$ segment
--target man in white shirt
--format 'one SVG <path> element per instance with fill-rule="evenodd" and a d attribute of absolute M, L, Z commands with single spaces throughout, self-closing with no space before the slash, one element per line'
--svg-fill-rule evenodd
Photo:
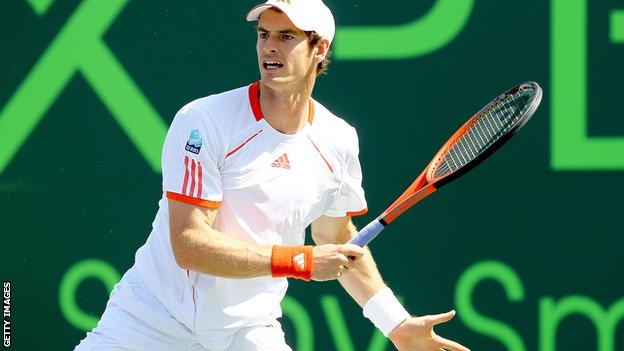
<path fill-rule="evenodd" d="M 149 240 L 137 251 L 135 264 L 116 286 L 99 324 L 75 350 L 198 350 L 225 351 L 288 350 L 278 319 L 281 315 L 280 303 L 287 291 L 287 277 L 319 281 L 337 279 L 362 308 L 364 313 L 400 350 L 468 350 L 459 344 L 435 335 L 432 326 L 451 320 L 455 311 L 433 316 L 411 317 L 385 285 L 368 250 L 346 243 L 356 232 L 350 217 L 366 213 L 356 131 L 310 97 L 317 76 L 326 69 L 335 26 L 332 14 L 321 0 L 270 0 L 251 9 L 246 19 L 258 22 L 257 54 L 261 80 L 244 87 L 193 101 L 178 112 L 170 128 L 163 149 L 163 194 Z M 316 246 L 304 246 L 305 228 L 310 225 Z"/>

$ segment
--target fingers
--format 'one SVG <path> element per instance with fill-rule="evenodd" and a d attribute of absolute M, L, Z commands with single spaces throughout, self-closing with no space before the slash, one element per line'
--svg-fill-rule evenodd
<path fill-rule="evenodd" d="M 348 269 L 348 268 L 344 266 L 340 266 L 339 269 L 338 274 L 337 272 L 337 277 L 340 278 Z"/>
<path fill-rule="evenodd" d="M 350 268 L 353 268 L 353 266 L 352 262 L 348 262 L 350 263 L 346 263 L 346 264 L 339 267 L 339 276 L 343 275 L 343 274 L 347 273 Z"/>
<path fill-rule="evenodd" d="M 320 281 L 336 279 L 342 276 L 350 269 L 356 266 L 354 261 L 349 259 L 349 255 L 359 258 L 366 252 L 358 246 L 349 244 L 325 244 L 323 245 L 315 246 L 313 250 L 314 258 L 314 268 L 312 274 L 312 279 Z"/>
<path fill-rule="evenodd" d="M 458 351 L 470 351 L 469 349 L 462 345 L 454 341 L 446 339 L 442 337 L 435 335 L 434 340 L 438 345 L 441 349 L 447 350 Z"/>
<path fill-rule="evenodd" d="M 363 256 L 365 252 L 365 250 L 359 246 L 352 244 L 345 244 L 340 246 L 339 252 L 344 255 L 344 260 L 341 260 L 342 264 L 341 269 L 344 268 L 344 270 L 356 267 L 355 266 L 354 262 Z M 339 276 L 341 276 L 344 272 L 342 270 Z"/>
<path fill-rule="evenodd" d="M 432 325 L 436 325 L 450 321 L 455 315 L 456 314 L 455 310 L 451 310 L 451 311 L 445 313 L 434 315 L 429 317 L 432 324 Z"/>
<path fill-rule="evenodd" d="M 356 260 L 360 258 L 364 255 L 365 251 L 362 247 L 352 244 L 344 244 L 346 245 L 341 245 L 341 247 L 340 252 L 352 260 Z"/>
<path fill-rule="evenodd" d="M 352 259 L 348 258 L 343 259 L 345 260 L 341 260 L 342 264 L 343 267 L 347 269 L 353 268 L 355 267 L 355 263 Z"/>
<path fill-rule="evenodd" d="M 464 351 L 470 351 L 469 349 L 462 345 L 454 341 L 435 335 L 433 340 L 436 342 L 437 346 L 441 348 L 441 350 Z M 432 325 L 436 325 L 450 321 L 456 314 L 455 309 L 445 313 L 435 315 L 428 317 Z"/>

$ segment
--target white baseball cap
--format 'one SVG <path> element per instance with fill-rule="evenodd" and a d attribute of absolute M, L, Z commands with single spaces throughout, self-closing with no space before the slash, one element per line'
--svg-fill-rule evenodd
<path fill-rule="evenodd" d="M 326 39 L 331 43 L 334 37 L 335 31 L 335 21 L 330 9 L 326 6 L 322 0 L 268 0 L 266 3 L 257 5 L 250 10 L 246 17 L 247 21 L 257 21 L 262 12 L 270 8 L 274 7 L 284 12 L 296 27 L 304 31 L 314 31 L 322 37 Z"/>

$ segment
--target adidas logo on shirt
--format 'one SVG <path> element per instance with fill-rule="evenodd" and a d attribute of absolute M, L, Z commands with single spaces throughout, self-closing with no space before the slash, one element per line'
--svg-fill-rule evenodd
<path fill-rule="evenodd" d="M 305 254 L 303 253 L 301 253 L 293 257 L 293 261 L 301 270 L 305 269 Z"/>
<path fill-rule="evenodd" d="M 286 152 L 283 155 L 274 160 L 271 166 L 275 168 L 279 168 L 290 169 L 290 163 Z"/>

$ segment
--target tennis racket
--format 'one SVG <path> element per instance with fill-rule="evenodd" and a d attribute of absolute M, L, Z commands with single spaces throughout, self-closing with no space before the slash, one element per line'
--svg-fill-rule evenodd
<path fill-rule="evenodd" d="M 538 84 L 534 82 L 527 82 L 510 89 L 492 101 L 475 114 L 450 137 L 422 172 L 400 197 L 395 200 L 381 215 L 361 229 L 349 242 L 363 247 L 369 243 L 389 224 L 407 210 L 443 186 L 465 174 L 483 161 L 503 145 L 525 125 L 537 109 L 541 101 L 542 91 Z"/>

